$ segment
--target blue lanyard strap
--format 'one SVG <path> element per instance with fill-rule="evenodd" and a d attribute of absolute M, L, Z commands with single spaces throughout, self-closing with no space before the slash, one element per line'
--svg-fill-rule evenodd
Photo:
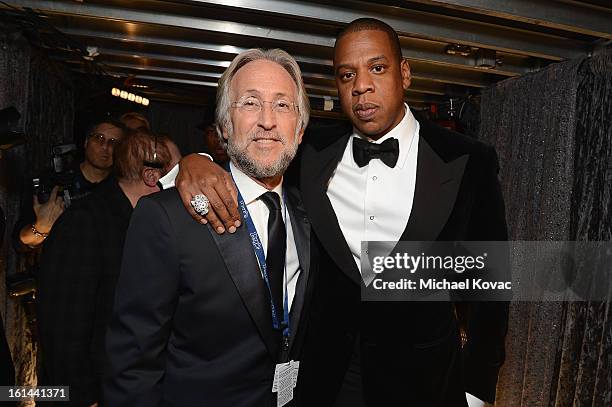
<path fill-rule="evenodd" d="M 273 329 L 283 329 L 283 337 L 289 338 L 291 334 L 290 327 L 288 296 L 286 269 L 286 260 L 284 270 L 285 290 L 283 310 L 283 321 L 281 322 L 278 317 L 278 311 L 274 302 L 268 275 L 265 255 L 262 244 L 245 202 L 236 184 L 238 192 L 238 203 L 242 213 L 251 241 L 252 246 L 268 292 L 271 308 Z M 285 219 L 285 223 L 287 220 L 286 197 L 283 192 Z"/>

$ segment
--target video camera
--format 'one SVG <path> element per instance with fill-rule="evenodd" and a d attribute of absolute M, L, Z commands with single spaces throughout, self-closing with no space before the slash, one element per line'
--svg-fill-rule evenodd
<path fill-rule="evenodd" d="M 77 148 L 75 144 L 61 144 L 53 147 L 51 160 L 52 164 L 52 171 L 46 173 L 32 180 L 34 189 L 40 203 L 44 203 L 48 201 L 54 186 L 59 186 L 58 196 L 63 198 L 66 209 L 73 202 L 86 196 L 88 191 L 84 190 L 82 185 L 78 182 L 79 178 L 77 172 Z"/>

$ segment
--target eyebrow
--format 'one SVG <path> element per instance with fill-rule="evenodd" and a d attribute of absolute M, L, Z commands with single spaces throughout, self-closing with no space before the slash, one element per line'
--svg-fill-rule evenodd
<path fill-rule="evenodd" d="M 261 96 L 261 92 L 255 89 L 248 89 L 243 92 L 243 96 L 239 96 L 242 97 L 249 95 L 252 95 Z M 290 96 L 283 92 L 278 92 L 274 94 L 274 96 L 275 98 L 280 97 L 288 97 Z"/>
<path fill-rule="evenodd" d="M 381 60 L 388 61 L 388 58 L 384 55 L 378 55 L 367 60 L 368 65 Z M 337 73 L 340 69 L 345 68 L 349 68 L 353 66 L 352 64 L 344 63 L 346 64 L 341 64 L 336 67 L 335 72 Z"/>

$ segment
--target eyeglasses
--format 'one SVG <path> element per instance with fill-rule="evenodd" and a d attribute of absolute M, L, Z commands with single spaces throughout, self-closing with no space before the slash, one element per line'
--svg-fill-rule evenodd
<path fill-rule="evenodd" d="M 282 99 L 277 99 L 273 101 L 263 101 L 254 96 L 244 96 L 236 101 L 232 102 L 232 107 L 237 108 L 241 111 L 257 113 L 261 112 L 265 103 L 270 103 L 272 106 L 272 111 L 278 113 L 295 113 L 298 109 L 295 103 Z"/>
<path fill-rule="evenodd" d="M 97 144 L 104 147 L 105 143 L 111 147 L 115 146 L 119 141 L 118 139 L 105 137 L 105 135 L 101 133 L 93 133 L 89 135 L 89 138 Z"/>
<path fill-rule="evenodd" d="M 143 160 L 143 165 L 146 167 L 158 169 L 161 169 L 165 166 L 161 163 L 157 162 L 157 144 L 158 140 L 157 136 L 154 136 L 154 142 L 153 157 L 152 161 Z"/>

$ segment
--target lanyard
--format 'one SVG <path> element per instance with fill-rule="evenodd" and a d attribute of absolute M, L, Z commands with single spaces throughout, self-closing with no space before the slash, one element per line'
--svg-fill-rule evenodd
<path fill-rule="evenodd" d="M 287 341 L 291 333 L 290 328 L 287 281 L 286 272 L 286 260 L 284 270 L 285 290 L 283 312 L 283 321 L 281 322 L 278 317 L 278 311 L 274 302 L 268 276 L 264 250 L 256 229 L 245 202 L 236 184 L 238 192 L 238 203 L 243 215 L 244 220 L 247 228 L 256 257 L 259 266 L 266 286 L 268 291 L 270 301 L 273 326 L 274 329 L 283 329 L 283 337 Z M 285 220 L 287 220 L 286 197 L 283 192 L 283 198 L 285 202 Z"/>

